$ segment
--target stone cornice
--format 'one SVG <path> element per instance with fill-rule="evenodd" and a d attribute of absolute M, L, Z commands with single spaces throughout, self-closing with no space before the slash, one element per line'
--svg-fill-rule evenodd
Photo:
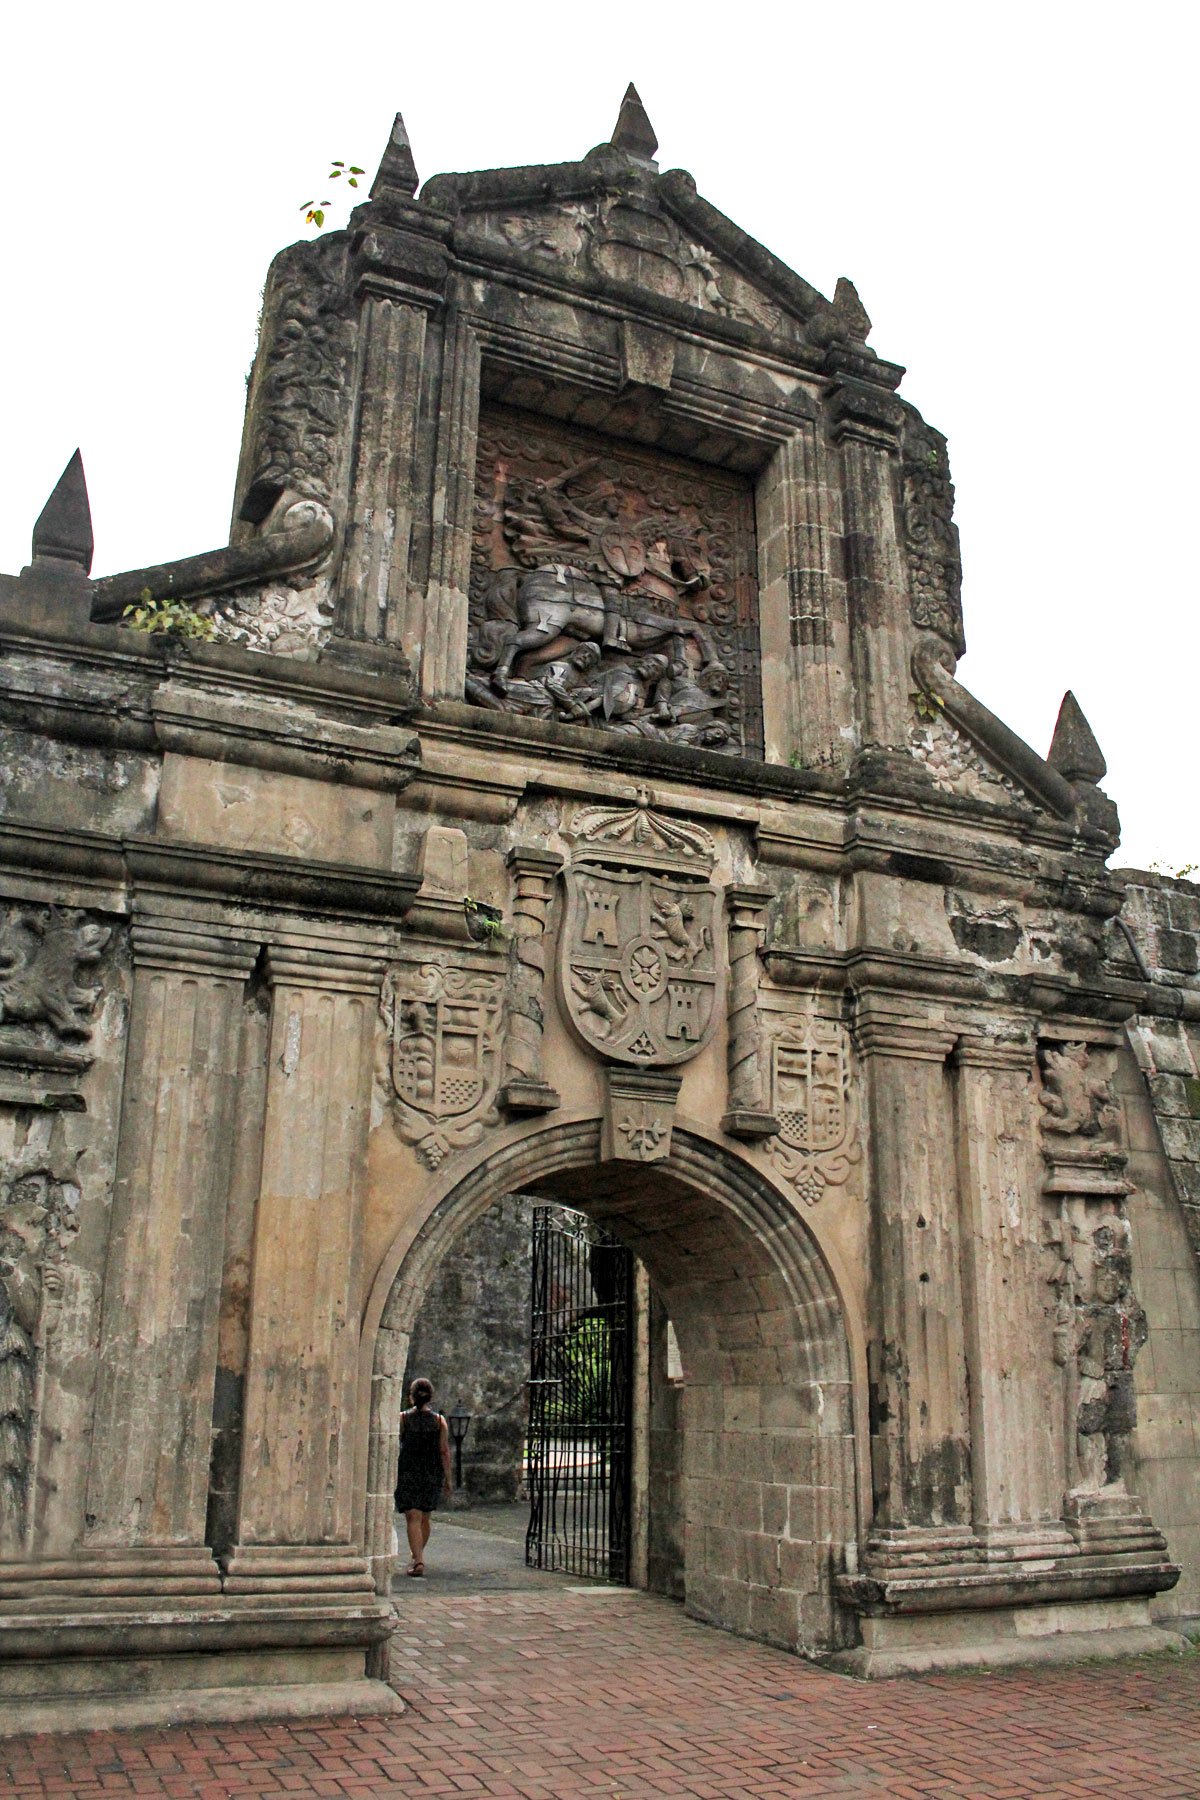
<path fill-rule="evenodd" d="M 142 837 L 119 838 L 98 833 L 64 832 L 0 821 L 0 873 L 10 872 L 28 885 L 30 879 L 88 881 L 104 888 L 106 909 L 138 913 L 156 910 L 155 899 L 168 896 L 200 904 L 229 904 L 256 912 L 299 911 L 397 925 L 409 909 L 419 884 L 416 876 L 341 864 Z"/>

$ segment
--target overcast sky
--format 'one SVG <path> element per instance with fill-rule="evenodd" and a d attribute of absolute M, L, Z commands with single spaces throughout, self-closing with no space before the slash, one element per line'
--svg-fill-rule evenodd
<path fill-rule="evenodd" d="M 1193 751 L 1197 711 L 1197 464 L 1195 8 L 1176 4 L 840 5 L 640 5 L 348 4 L 133 5 L 114 0 L 8 12 L 1 130 L 6 266 L 0 289 L 5 398 L 0 450 L 0 570 L 28 561 L 30 527 L 73 448 L 82 447 L 93 507 L 98 575 L 224 544 L 260 288 L 272 253 L 306 231 L 299 203 L 337 195 L 322 182 L 330 157 L 376 168 L 395 110 L 404 111 L 420 172 L 571 160 L 610 136 L 626 81 L 635 80 L 660 139 L 660 166 L 689 168 L 705 196 L 828 295 L 839 274 L 851 275 L 874 322 L 873 345 L 909 369 L 902 390 L 949 438 L 963 545 L 968 650 L 959 677 L 1044 754 L 1064 689 L 1072 687 L 1103 747 L 1125 831 L 1116 863 L 1200 863 Z"/>

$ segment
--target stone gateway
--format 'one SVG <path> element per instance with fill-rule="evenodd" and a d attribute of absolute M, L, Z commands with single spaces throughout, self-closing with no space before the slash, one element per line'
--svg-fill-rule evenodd
<path fill-rule="evenodd" d="M 503 1246 L 528 1199 L 579 1208 L 634 1252 L 648 1286 L 650 1354 L 683 1370 L 652 1419 L 634 1498 L 650 1537 L 638 1578 L 680 1595 L 694 1617 L 864 1673 L 1154 1647 L 1200 1606 L 1200 1485 L 1190 1417 L 1200 1397 L 1200 903 L 1189 883 L 1108 868 L 1119 830 L 1097 743 L 1069 694 L 1043 759 L 960 685 L 960 570 L 945 440 L 905 402 L 849 280 L 826 299 L 655 160 L 655 136 L 632 88 L 611 141 L 566 164 L 437 176 L 421 188 L 401 119 L 350 228 L 283 250 L 268 277 L 227 547 L 94 581 L 84 466 L 75 455 L 34 528 L 31 563 L 0 588 L 0 1713 L 6 1726 L 391 1708 L 392 1498 L 403 1375 L 422 1303 L 489 1209 L 518 1196 L 486 1242 Z"/>

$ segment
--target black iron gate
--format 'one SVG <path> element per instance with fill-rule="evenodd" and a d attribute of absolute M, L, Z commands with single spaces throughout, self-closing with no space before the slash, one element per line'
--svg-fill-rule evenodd
<path fill-rule="evenodd" d="M 531 1511 L 525 1558 L 530 1566 L 624 1583 L 629 1577 L 631 1440 L 633 1257 L 625 1247 L 582 1215 L 556 1205 L 534 1208 L 531 1313 L 531 1361 L 527 1469 Z"/>

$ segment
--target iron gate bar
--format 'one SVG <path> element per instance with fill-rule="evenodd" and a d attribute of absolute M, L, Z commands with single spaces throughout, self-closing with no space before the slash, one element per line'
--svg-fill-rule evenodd
<path fill-rule="evenodd" d="M 618 1240 L 571 1209 L 547 1205 L 534 1208 L 531 1295 L 528 1467 L 530 1513 L 525 1560 L 533 1567 L 626 1583 L 629 1575 L 630 1531 L 633 1256 Z"/>

